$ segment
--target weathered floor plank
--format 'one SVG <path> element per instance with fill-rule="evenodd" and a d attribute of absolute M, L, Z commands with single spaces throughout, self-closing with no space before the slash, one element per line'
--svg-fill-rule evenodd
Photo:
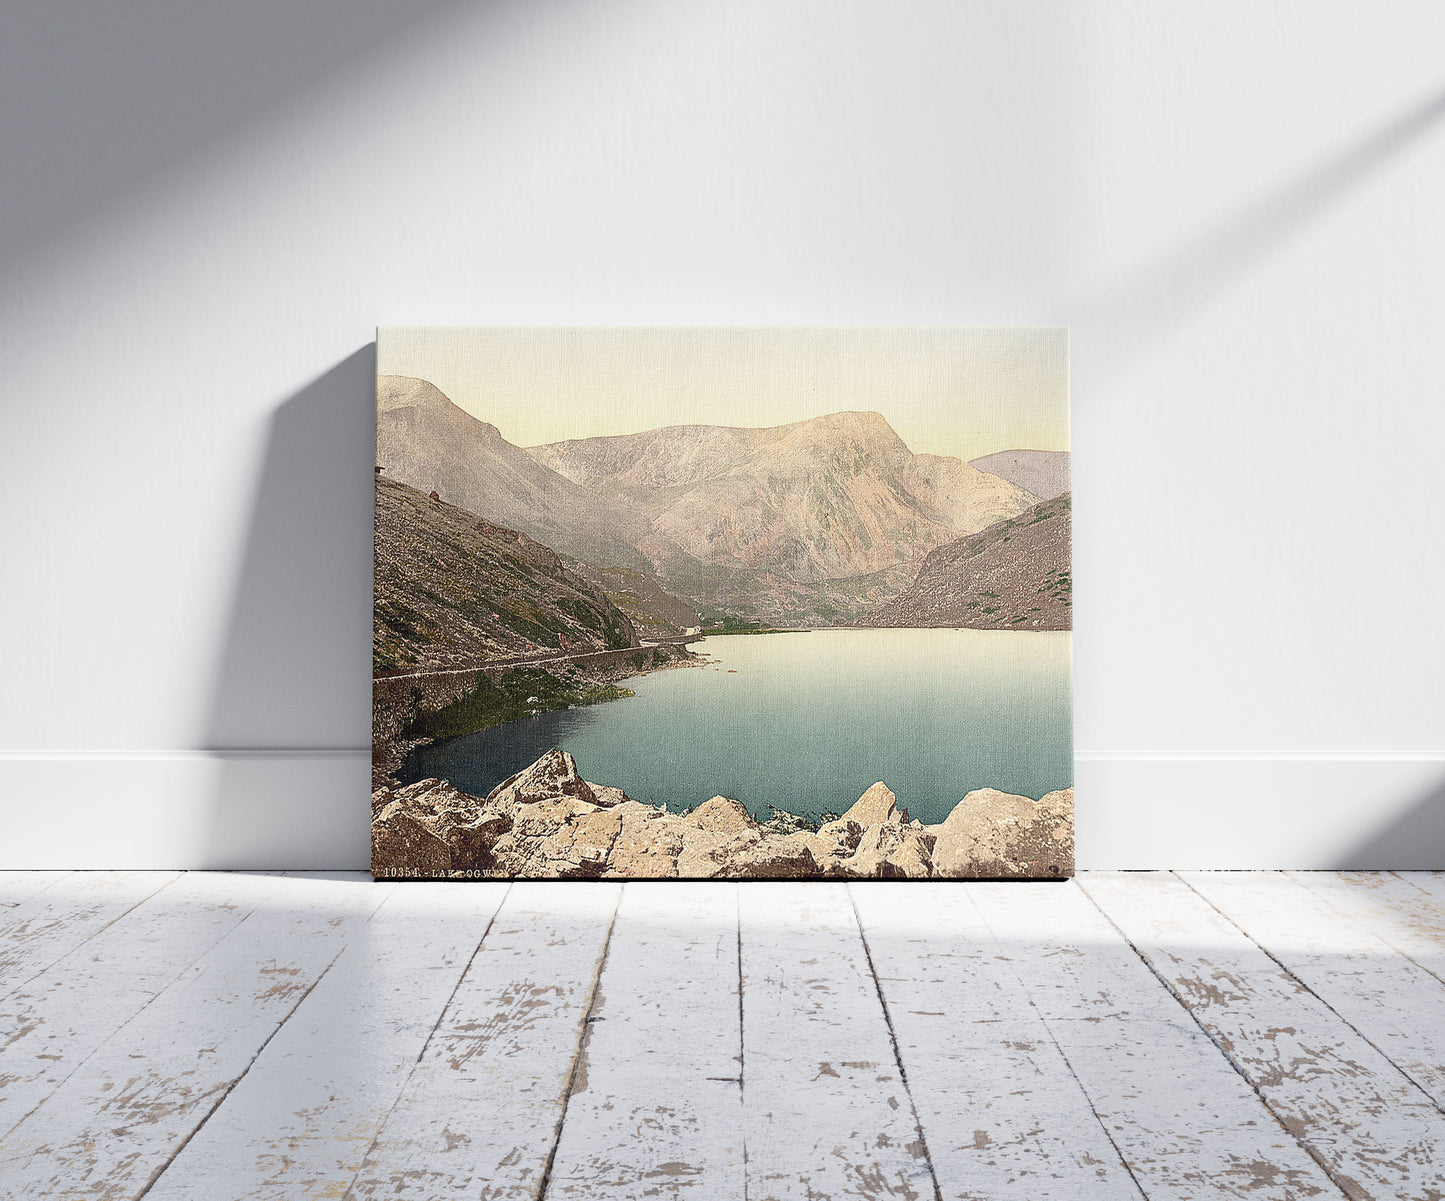
<path fill-rule="evenodd" d="M 0 871 L 0 910 L 15 907 L 30 897 L 59 882 L 72 873 L 59 870 L 38 871 Z"/>
<path fill-rule="evenodd" d="M 136 906 L 179 878 L 177 872 L 125 872 L 96 871 L 67 873 L 66 878 L 24 897 L 12 907 L 0 911 L 0 999 L 66 956 Z"/>
<path fill-rule="evenodd" d="M 1333 909 L 1328 902 L 1280 872 L 1188 872 L 1179 876 L 1427 1093 L 1438 1107 L 1445 1106 L 1445 984 L 1359 923 Z"/>
<path fill-rule="evenodd" d="M 1085 1201 L 1142 1197 L 1010 964 L 1000 957 L 993 937 L 963 890 L 953 883 L 922 883 L 901 888 L 890 882 L 850 884 L 942 1195 L 950 1201 Z"/>
<path fill-rule="evenodd" d="M 1290 872 L 1285 874 L 1327 902 L 1331 908 L 1377 934 L 1384 942 L 1438 978 L 1445 982 L 1445 899 L 1439 895 L 1439 873 L 1339 872 Z"/>
<path fill-rule="evenodd" d="M 571 1089 L 585 1022 L 593 1000 L 621 890 L 619 885 L 589 882 L 580 884 L 522 883 L 512 886 L 484 942 L 462 978 L 421 1059 L 374 1142 L 347 1196 L 378 1198 L 535 1198 L 541 1193 Z"/>
<path fill-rule="evenodd" d="M 0 1001 L 0 1137 L 8 1133 L 117 1030 L 137 1014 L 201 956 L 282 886 L 273 878 L 224 873 L 188 873 L 151 896 Z"/>
<path fill-rule="evenodd" d="M 640 1197 L 740 1198 L 744 1197 L 737 893 L 733 884 L 658 882 L 625 886 L 546 1194 L 548 1198 L 575 1197 L 628 1201 Z"/>
<path fill-rule="evenodd" d="M 1390 875 L 1414 886 L 1431 898 L 1434 914 L 1445 919 L 1445 871 L 1417 871 L 1378 873 L 1380 875 Z"/>
<path fill-rule="evenodd" d="M 938 1196 L 916 1113 L 908 1093 L 847 889 L 843 884 L 751 882 L 739 889 L 743 994 L 743 1098 L 747 1161 L 747 1197 L 752 1201 L 799 1198 L 930 1198 Z"/>
<path fill-rule="evenodd" d="M 1078 884 L 548 884 L 517 885 L 477 947 L 503 885 L 140 873 L 0 873 L 0 958 L 12 972 L 0 1010 L 0 1196 L 134 1198 L 485 1197 L 945 1198 L 949 1201 L 1369 1198 L 1445 1198 L 1445 878 L 1437 873 L 1086 874 Z"/>
<path fill-rule="evenodd" d="M 1440 1198 L 1445 1174 L 1445 1118 L 1425 1093 L 1354 1029 L 1178 877 L 1165 873 L 1142 878 L 1092 873 L 1085 887 L 1206 1029 L 1278 1117 L 1328 1171 L 1346 1196 L 1365 1199 Z"/>
<path fill-rule="evenodd" d="M 1188 1014 L 1075 883 L 1056 885 L 981 884 L 968 891 L 998 941 L 999 951 L 1014 967 L 1032 1002 L 1143 1192 L 1152 1201 L 1200 1201 L 1220 1197 L 1289 1199 L 1338 1196 L 1339 1189 L 1271 1113 Z"/>
<path fill-rule="evenodd" d="M 227 1201 L 274 1201 L 341 1196 L 360 1169 L 364 1156 L 400 1092 L 504 896 L 506 883 L 417 882 L 395 889 L 366 925 L 358 930 L 324 976 L 271 1041 L 221 1107 L 174 1160 L 146 1196 L 149 1201 Z"/>
<path fill-rule="evenodd" d="M 6 1163 L 6 1185 L 14 1196 L 128 1198 L 139 1195 L 222 1101 L 276 1031 L 329 966 L 347 938 L 395 886 L 377 886 L 357 875 L 344 882 L 337 878 L 286 878 L 277 897 L 251 914 L 96 1051 L 0 1143 L 0 1162 Z"/>

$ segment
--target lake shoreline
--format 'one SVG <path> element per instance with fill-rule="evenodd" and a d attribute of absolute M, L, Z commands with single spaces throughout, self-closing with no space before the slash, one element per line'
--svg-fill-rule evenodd
<path fill-rule="evenodd" d="M 985 787 L 1033 797 L 1068 786 L 1073 779 L 1069 632 L 1050 631 L 1035 639 L 1006 638 L 1013 630 L 822 627 L 805 640 L 705 636 L 688 662 L 616 679 L 636 692 L 628 703 L 547 712 L 419 750 L 399 778 L 410 783 L 426 778 L 445 778 L 465 791 L 482 794 L 553 746 L 568 750 L 637 799 L 681 813 L 712 795 L 735 796 L 762 822 L 775 810 L 797 815 L 820 814 L 882 778 L 920 815 L 942 814 L 967 791 Z M 665 670 L 682 664 L 694 671 Z"/>
<path fill-rule="evenodd" d="M 416 750 L 438 746 L 542 713 L 634 697 L 632 689 L 616 687 L 619 683 L 679 666 L 700 666 L 703 661 L 681 644 L 664 643 L 592 653 L 577 659 L 607 658 L 585 667 L 575 660 L 560 671 L 533 664 L 506 662 L 467 669 L 444 668 L 433 672 L 373 678 L 372 788 L 399 784 L 406 759 Z"/>

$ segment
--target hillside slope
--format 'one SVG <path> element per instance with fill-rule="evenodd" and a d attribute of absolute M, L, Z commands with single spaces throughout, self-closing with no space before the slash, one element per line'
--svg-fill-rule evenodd
<path fill-rule="evenodd" d="M 653 639 L 674 637 L 689 629 L 701 627 L 701 617 L 690 603 L 665 591 L 654 579 L 644 573 L 621 567 L 598 567 L 581 561 L 568 559 L 565 564 L 572 573 L 587 581 L 600 591 L 628 617 L 640 637 Z"/>
<path fill-rule="evenodd" d="M 921 454 L 914 456 L 903 478 L 910 491 L 929 514 L 958 533 L 972 533 L 986 528 L 997 521 L 1019 514 L 1042 498 L 1026 488 L 984 471 L 955 457 Z"/>
<path fill-rule="evenodd" d="M 383 477 L 376 480 L 374 670 L 379 672 L 466 665 L 561 647 L 564 638 L 569 650 L 617 649 L 639 644 L 631 622 L 597 587 L 567 570 L 555 552 L 525 535 L 451 505 L 433 501 L 422 491 Z"/>
<path fill-rule="evenodd" d="M 1059 630 L 1072 628 L 1071 496 L 1067 494 L 1038 504 L 1019 516 L 1001 521 L 983 531 L 940 547 L 926 557 L 913 584 L 897 597 L 867 612 L 858 625 L 896 627 L 949 627 Z"/>

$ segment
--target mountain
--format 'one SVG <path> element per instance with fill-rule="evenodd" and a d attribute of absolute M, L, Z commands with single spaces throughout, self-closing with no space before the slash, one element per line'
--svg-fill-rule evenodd
<path fill-rule="evenodd" d="M 1018 516 L 1000 521 L 982 532 L 951 542 L 933 551 L 924 560 L 914 583 L 897 597 L 869 611 L 856 624 L 868 626 L 947 627 L 1057 630 L 1072 628 L 1071 523 L 1071 496 L 1067 494 L 1039 503 Z"/>
<path fill-rule="evenodd" d="M 639 645 L 632 623 L 600 589 L 569 570 L 552 550 L 518 531 L 501 526 L 393 480 L 376 479 L 374 669 L 379 672 L 428 667 L 453 667 L 561 647 L 563 638 L 570 650 L 617 649 Z"/>
<path fill-rule="evenodd" d="M 732 617 L 789 625 L 844 624 L 903 589 L 930 550 L 1028 509 L 1039 498 L 1024 487 L 952 457 L 913 454 L 878 412 L 841 412 L 768 429 L 694 425 L 519 448 L 423 380 L 385 375 L 378 380 L 378 459 L 384 477 L 413 486 L 615 576 L 590 580 L 656 634 L 680 623 L 654 607 L 663 597 L 682 598 L 709 623 Z M 614 573 L 634 573 L 633 584 Z"/>
<path fill-rule="evenodd" d="M 768 571 L 801 583 L 862 576 L 908 561 L 935 545 L 1027 507 L 1036 498 L 960 462 L 931 456 L 921 464 L 879 413 L 842 412 L 774 428 L 748 429 L 712 426 L 678 426 L 632 435 L 574 440 L 528 449 L 536 460 L 578 484 L 631 505 L 649 519 L 651 531 L 696 560 L 742 571 Z"/>
<path fill-rule="evenodd" d="M 1019 487 L 949 457 L 913 454 L 878 412 L 841 412 L 779 427 L 675 426 L 629 435 L 580 439 L 527 448 L 538 464 L 643 516 L 651 531 L 636 544 L 663 583 L 698 600 L 709 614 L 747 615 L 777 622 L 823 624 L 847 621 L 898 587 L 897 574 L 946 541 L 1027 509 L 1037 498 Z"/>
<path fill-rule="evenodd" d="M 970 466 L 1008 482 L 1033 494 L 1041 500 L 1051 499 L 1071 490 L 1069 452 L 1014 449 L 999 452 L 970 461 Z"/>
<path fill-rule="evenodd" d="M 648 564 L 636 549 L 636 541 L 649 532 L 634 514 L 548 469 L 503 438 L 497 428 L 466 413 L 429 382 L 408 377 L 382 376 L 378 379 L 377 460 L 387 477 L 426 492 L 436 491 L 444 501 L 525 534 L 561 552 L 589 561 L 645 569 Z"/>

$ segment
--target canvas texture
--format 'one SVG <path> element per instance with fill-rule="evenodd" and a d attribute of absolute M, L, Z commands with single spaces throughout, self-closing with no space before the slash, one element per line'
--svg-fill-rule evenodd
<path fill-rule="evenodd" d="M 787 879 L 1058 878 L 1073 874 L 1072 585 L 1067 333 L 1061 329 L 784 329 L 389 327 L 378 332 L 373 691 L 372 872 L 384 878 L 654 878 Z"/>

